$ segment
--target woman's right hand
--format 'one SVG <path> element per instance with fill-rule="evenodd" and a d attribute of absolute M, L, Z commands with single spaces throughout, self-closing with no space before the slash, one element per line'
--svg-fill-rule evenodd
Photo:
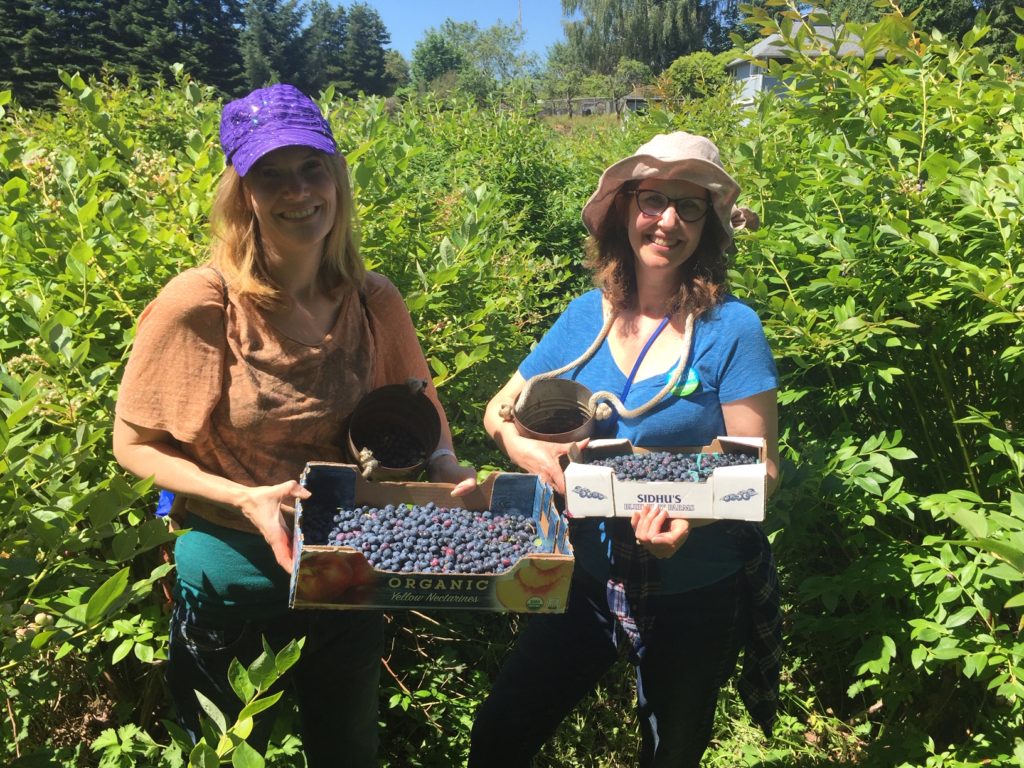
<path fill-rule="evenodd" d="M 549 484 L 559 493 L 565 495 L 564 477 L 560 460 L 575 443 L 559 443 L 536 440 L 520 435 L 516 426 L 507 416 L 506 405 L 510 406 L 516 402 L 526 383 L 517 371 L 505 385 L 489 402 L 485 410 L 484 421 L 485 430 L 513 462 L 526 472 L 535 474 L 544 482 Z M 587 445 L 589 438 L 577 444 L 581 449 Z"/>
<path fill-rule="evenodd" d="M 278 563 L 286 572 L 291 573 L 294 561 L 293 542 L 292 531 L 282 511 L 282 507 L 290 508 L 294 506 L 294 499 L 308 499 L 312 494 L 294 479 L 272 486 L 244 487 L 239 495 L 237 506 L 251 523 L 259 530 L 271 548 Z"/>
<path fill-rule="evenodd" d="M 535 474 L 544 482 L 552 486 L 557 493 L 565 495 L 564 475 L 560 459 L 575 445 L 582 449 L 588 443 L 587 438 L 576 445 L 572 442 L 564 443 L 547 442 L 524 437 L 516 433 L 503 435 L 503 447 L 512 461 L 526 472 Z"/>
<path fill-rule="evenodd" d="M 281 567 L 290 573 L 293 565 L 292 534 L 281 507 L 292 508 L 295 498 L 306 499 L 312 494 L 293 479 L 273 486 L 248 487 L 209 472 L 184 455 L 175 440 L 165 431 L 142 427 L 115 417 L 113 437 L 114 456 L 124 468 L 140 477 L 153 477 L 159 487 L 207 501 L 218 506 L 240 510 L 264 537 Z"/>

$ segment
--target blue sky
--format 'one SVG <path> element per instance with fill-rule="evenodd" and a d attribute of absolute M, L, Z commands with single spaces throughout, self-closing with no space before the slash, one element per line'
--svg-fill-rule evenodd
<path fill-rule="evenodd" d="M 440 26 L 447 17 L 457 21 L 475 21 L 482 30 L 500 21 L 506 24 L 514 24 L 518 21 L 521 7 L 522 23 L 525 34 L 524 47 L 526 51 L 533 52 L 543 59 L 547 48 L 553 43 L 564 39 L 561 23 L 561 0 L 365 0 L 380 16 L 391 35 L 391 47 L 399 51 L 407 60 L 411 60 L 412 50 L 428 28 Z M 342 0 L 342 5 L 348 7 L 352 2 Z"/>

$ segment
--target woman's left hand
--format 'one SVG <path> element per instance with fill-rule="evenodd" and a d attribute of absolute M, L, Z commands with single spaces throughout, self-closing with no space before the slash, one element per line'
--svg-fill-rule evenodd
<path fill-rule="evenodd" d="M 643 547 L 654 556 L 660 559 L 672 557 L 687 539 L 692 526 L 690 520 L 679 518 L 669 518 L 667 510 L 657 505 L 644 504 L 639 512 L 634 512 L 630 519 L 634 530 L 637 544 Z"/>
<path fill-rule="evenodd" d="M 441 457 L 430 464 L 428 468 L 428 476 L 431 482 L 437 482 L 450 483 L 455 485 L 451 493 L 452 496 L 461 496 L 465 495 L 477 487 L 477 473 L 474 467 L 460 465 L 454 456 L 446 456 Z"/>

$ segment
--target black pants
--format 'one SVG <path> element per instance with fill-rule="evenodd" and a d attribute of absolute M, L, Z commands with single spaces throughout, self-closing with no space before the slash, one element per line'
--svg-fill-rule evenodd
<path fill-rule="evenodd" d="M 618 657 L 612 616 L 608 610 L 604 585 L 583 576 L 575 578 L 566 613 L 532 616 L 505 663 L 488 698 L 479 707 L 473 727 L 469 768 L 525 768 L 580 700 L 589 694 Z M 657 617 L 642 660 L 636 666 L 638 712 L 642 736 L 640 768 L 697 768 L 711 738 L 718 691 L 733 673 L 749 622 L 739 574 L 705 588 L 675 595 L 651 597 L 650 610 Z"/>
<path fill-rule="evenodd" d="M 375 766 L 378 746 L 378 716 L 380 660 L 383 649 L 383 616 L 375 611 L 294 611 L 267 620 L 235 620 L 195 614 L 178 602 L 171 619 L 167 681 L 178 712 L 179 722 L 195 742 L 202 736 L 198 720 L 203 711 L 194 692 L 197 688 L 224 713 L 229 726 L 234 723 L 243 704 L 228 682 L 228 668 L 233 657 L 247 668 L 263 651 L 263 636 L 277 653 L 291 639 L 306 638 L 299 662 L 280 680 L 274 690 L 292 687 L 299 707 L 302 741 L 309 766 L 355 766 L 368 768 Z M 257 717 L 248 743 L 263 754 L 273 725 L 273 709 Z"/>

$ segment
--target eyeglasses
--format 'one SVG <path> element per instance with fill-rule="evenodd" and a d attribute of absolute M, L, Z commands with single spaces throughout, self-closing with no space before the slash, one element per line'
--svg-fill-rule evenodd
<path fill-rule="evenodd" d="M 639 189 L 626 192 L 635 196 L 638 207 L 643 214 L 650 216 L 661 216 L 671 203 L 674 207 L 676 212 L 681 220 L 690 223 L 698 221 L 706 215 L 710 203 L 707 198 L 695 197 L 689 197 L 671 198 L 657 190 Z"/>

